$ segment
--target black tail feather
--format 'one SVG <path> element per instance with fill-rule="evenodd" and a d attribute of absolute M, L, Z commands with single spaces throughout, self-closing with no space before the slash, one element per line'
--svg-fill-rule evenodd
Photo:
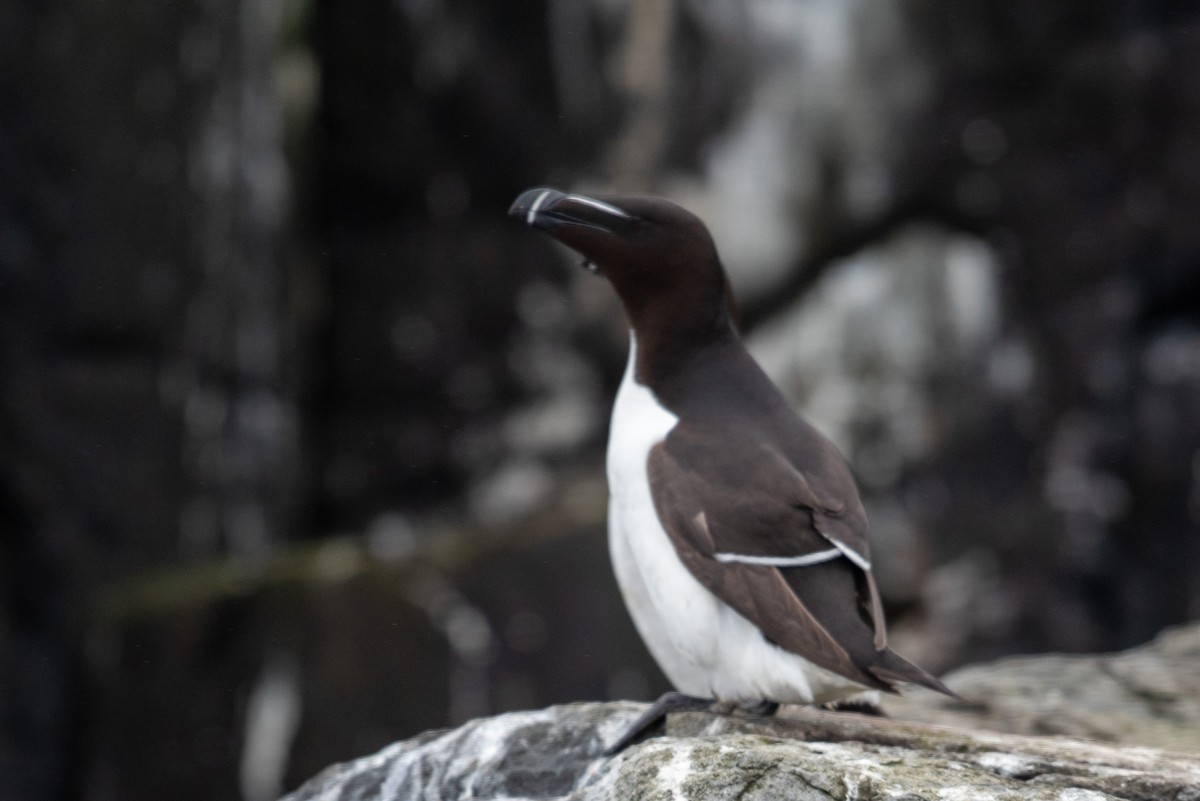
<path fill-rule="evenodd" d="M 867 582 L 862 571 L 846 559 L 837 559 L 811 566 L 782 568 L 780 572 L 801 601 L 850 656 L 854 663 L 870 675 L 878 678 L 883 689 L 896 692 L 896 684 L 904 683 L 919 685 L 959 700 L 963 700 L 938 679 L 888 648 L 878 649 L 873 618 L 869 611 Z"/>
<path fill-rule="evenodd" d="M 960 701 L 965 700 L 937 678 L 923 669 L 905 659 L 893 651 L 889 649 L 879 653 L 879 663 L 865 668 L 884 682 L 891 684 L 902 683 L 914 684 L 943 694 Z"/>

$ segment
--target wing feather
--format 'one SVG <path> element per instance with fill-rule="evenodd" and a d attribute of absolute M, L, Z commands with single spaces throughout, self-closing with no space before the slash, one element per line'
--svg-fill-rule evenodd
<path fill-rule="evenodd" d="M 802 470 L 778 448 L 749 437 L 736 440 L 737 446 L 721 450 L 710 445 L 722 439 L 704 436 L 701 429 L 681 421 L 660 446 L 659 480 L 651 479 L 652 491 L 657 493 L 670 484 L 676 493 L 685 493 L 688 507 L 705 513 L 703 532 L 689 520 L 677 527 L 678 547 L 686 543 L 704 556 L 725 564 L 739 564 L 790 568 L 820 564 L 844 554 L 864 575 L 862 603 L 870 614 L 876 650 L 887 647 L 886 628 L 879 593 L 871 570 L 867 519 L 852 476 L 837 451 L 823 439 L 813 440 L 805 452 L 817 454 L 809 471 Z M 808 478 L 808 471 L 822 478 Z"/>
<path fill-rule="evenodd" d="M 699 476 L 682 466 L 663 443 L 652 449 L 648 461 L 648 472 L 656 509 L 681 561 L 704 586 L 760 628 L 770 640 L 822 667 L 868 686 L 891 690 L 890 685 L 862 667 L 804 603 L 777 566 L 716 560 L 721 535 L 713 526 L 716 517 L 710 486 Z M 853 610 L 860 602 L 852 589 L 840 602 Z M 809 539 L 828 550 L 828 544 L 808 524 Z M 794 567 L 788 570 L 806 570 Z"/>

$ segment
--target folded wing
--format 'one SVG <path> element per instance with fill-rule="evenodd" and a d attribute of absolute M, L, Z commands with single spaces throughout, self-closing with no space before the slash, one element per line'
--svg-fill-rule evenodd
<path fill-rule="evenodd" d="M 682 562 L 703 585 L 753 623 L 774 643 L 820 666 L 865 685 L 891 691 L 895 681 L 913 682 L 944 691 L 940 682 L 887 649 L 885 622 L 870 563 L 866 517 L 849 471 L 830 444 L 827 457 L 837 463 L 822 465 L 823 486 L 814 486 L 803 471 L 772 445 L 746 440 L 728 452 L 716 452 L 707 443 L 718 441 L 682 422 L 649 454 L 648 473 L 656 508 Z"/>

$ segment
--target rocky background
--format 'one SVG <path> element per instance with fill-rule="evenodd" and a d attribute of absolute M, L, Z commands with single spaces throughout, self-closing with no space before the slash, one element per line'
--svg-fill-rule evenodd
<path fill-rule="evenodd" d="M 740 297 L 748 341 L 770 372 L 852 461 L 867 499 L 897 649 L 938 671 L 1012 652 L 1119 650 L 1200 614 L 1200 17 L 1188 3 L 931 0 L 705 3 L 682 0 L 410 0 L 124 3 L 14 0 L 0 7 L 0 788 L 12 799 L 272 799 L 327 765 L 427 729 L 495 712 L 583 699 L 647 698 L 664 687 L 621 610 L 604 553 L 601 453 L 608 404 L 624 361 L 624 327 L 613 298 L 550 243 L 507 221 L 503 211 L 520 190 L 538 184 L 670 195 L 708 219 Z"/>

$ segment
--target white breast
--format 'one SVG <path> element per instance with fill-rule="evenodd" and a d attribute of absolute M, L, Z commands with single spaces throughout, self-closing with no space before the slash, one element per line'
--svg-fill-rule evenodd
<path fill-rule="evenodd" d="M 683 565 L 656 514 L 647 476 L 647 460 L 650 450 L 665 437 L 678 421 L 635 377 L 636 343 L 631 333 L 630 359 L 614 405 L 607 456 L 609 490 L 609 546 L 615 574 L 626 604 L 641 637 L 670 681 L 685 694 L 724 700 L 754 702 L 765 699 L 788 703 L 821 703 L 857 692 L 863 688 L 768 642 L 756 627 L 702 586 Z"/>

